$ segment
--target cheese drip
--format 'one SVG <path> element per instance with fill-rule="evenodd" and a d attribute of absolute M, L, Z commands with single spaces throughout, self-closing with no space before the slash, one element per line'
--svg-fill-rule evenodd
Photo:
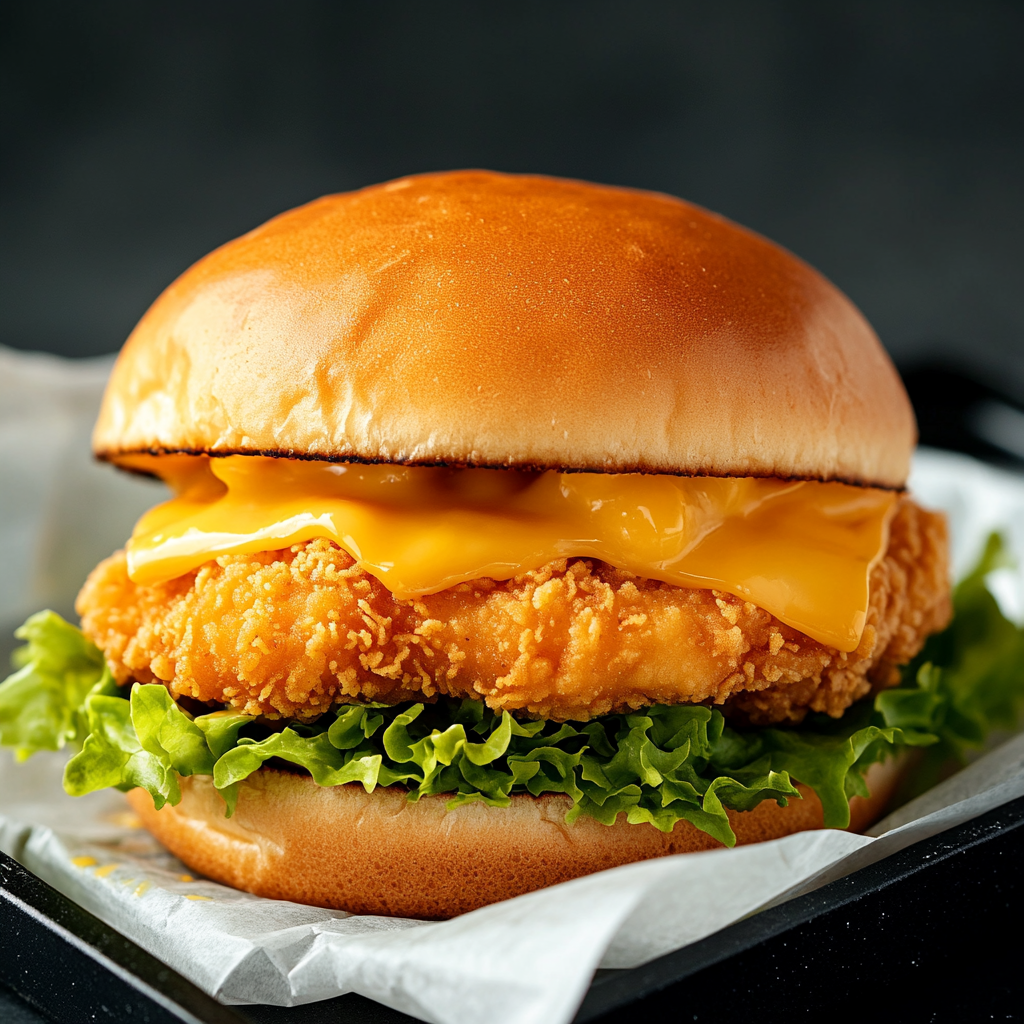
<path fill-rule="evenodd" d="M 121 463 L 159 474 L 178 495 L 142 516 L 127 547 L 129 576 L 144 586 L 174 579 L 221 555 L 280 549 L 321 536 L 336 542 L 400 599 L 430 594 L 479 577 L 503 580 L 564 557 L 594 557 L 631 573 L 682 587 L 718 589 L 752 602 L 808 636 L 845 652 L 857 648 L 867 617 L 870 571 L 887 547 L 889 521 L 898 496 L 889 491 L 831 483 L 753 478 L 678 477 L 663 475 L 569 473 L 342 464 L 249 456 L 135 456 Z"/>

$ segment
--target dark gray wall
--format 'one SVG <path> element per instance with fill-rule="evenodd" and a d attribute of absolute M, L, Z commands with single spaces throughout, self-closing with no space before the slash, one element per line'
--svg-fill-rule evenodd
<path fill-rule="evenodd" d="M 174 276 L 212 247 L 288 207 L 320 195 L 415 171 L 462 166 L 554 173 L 665 190 L 713 208 L 776 239 L 821 268 L 861 305 L 900 364 L 947 355 L 1024 392 L 1024 3 L 809 3 L 497 2 L 257 3 L 7 2 L 0 13 L 0 344 L 82 355 L 116 350 L 147 305 Z"/>

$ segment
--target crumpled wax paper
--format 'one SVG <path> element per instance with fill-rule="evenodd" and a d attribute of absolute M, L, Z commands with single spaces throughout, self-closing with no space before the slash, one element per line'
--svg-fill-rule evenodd
<path fill-rule="evenodd" d="M 665 858 L 629 865 L 539 891 L 441 923 L 359 916 L 260 898 L 196 878 L 142 830 L 119 793 L 110 791 L 74 800 L 60 786 L 63 755 L 38 755 L 23 765 L 0 753 L 0 849 L 224 1002 L 296 1005 L 353 991 L 437 1024 L 563 1022 L 571 1020 L 597 967 L 632 967 L 692 942 L 768 906 L 812 889 L 1024 794 L 1024 735 L 1015 737 L 889 817 L 864 836 L 821 829 L 758 845 Z M 0 621 L 12 623 L 44 604 L 68 610 L 85 571 L 125 539 L 138 513 L 163 496 L 159 487 L 89 463 L 88 437 L 110 361 L 70 362 L 0 351 Z M 910 485 L 922 503 L 947 510 L 953 530 L 955 568 L 962 573 L 976 559 L 990 529 L 1002 529 L 1015 556 L 1024 564 L 1024 479 L 949 453 L 920 451 Z M 1002 568 L 990 580 L 1005 613 L 1019 622 L 1024 614 L 1024 572 Z"/>

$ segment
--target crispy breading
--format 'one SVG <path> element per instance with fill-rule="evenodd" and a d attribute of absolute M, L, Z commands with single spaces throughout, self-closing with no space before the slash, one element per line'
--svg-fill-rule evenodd
<path fill-rule="evenodd" d="M 712 702 L 754 723 L 798 721 L 811 709 L 837 716 L 857 698 L 898 681 L 896 666 L 909 660 L 951 616 L 945 519 L 903 498 L 892 523 L 888 551 L 872 573 L 869 618 L 858 650 L 847 654 L 818 643 L 748 602 L 718 591 L 681 588 L 637 577 L 590 559 L 556 561 L 508 581 L 479 580 L 414 600 L 401 601 L 328 540 L 314 540 L 280 551 L 224 556 L 164 585 L 138 586 L 129 581 L 123 552 L 98 565 L 84 586 L 77 605 L 85 634 L 102 648 L 118 681 L 163 681 L 174 695 L 230 704 L 250 714 L 307 718 L 354 697 L 392 703 L 444 694 L 482 699 L 491 707 L 560 720 L 581 719 L 656 703 Z"/>

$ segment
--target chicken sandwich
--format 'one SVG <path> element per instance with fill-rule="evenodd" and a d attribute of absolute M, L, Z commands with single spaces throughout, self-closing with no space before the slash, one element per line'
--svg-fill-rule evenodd
<path fill-rule="evenodd" d="M 260 894 L 363 912 L 442 918 L 568 878 L 647 857 L 767 839 L 822 825 L 864 828 L 890 794 L 901 749 L 923 739 L 880 713 L 877 698 L 951 615 L 946 525 L 905 492 L 916 423 L 898 376 L 866 320 L 840 291 L 792 254 L 723 218 L 669 196 L 562 180 L 471 171 L 419 176 L 323 199 L 287 213 L 208 255 L 168 288 L 137 326 L 116 363 L 93 439 L 99 458 L 167 481 L 176 496 L 143 517 L 125 548 L 95 568 L 78 598 L 88 671 L 67 731 L 84 743 L 66 770 L 70 792 L 120 785 L 147 826 L 194 870 Z"/>

